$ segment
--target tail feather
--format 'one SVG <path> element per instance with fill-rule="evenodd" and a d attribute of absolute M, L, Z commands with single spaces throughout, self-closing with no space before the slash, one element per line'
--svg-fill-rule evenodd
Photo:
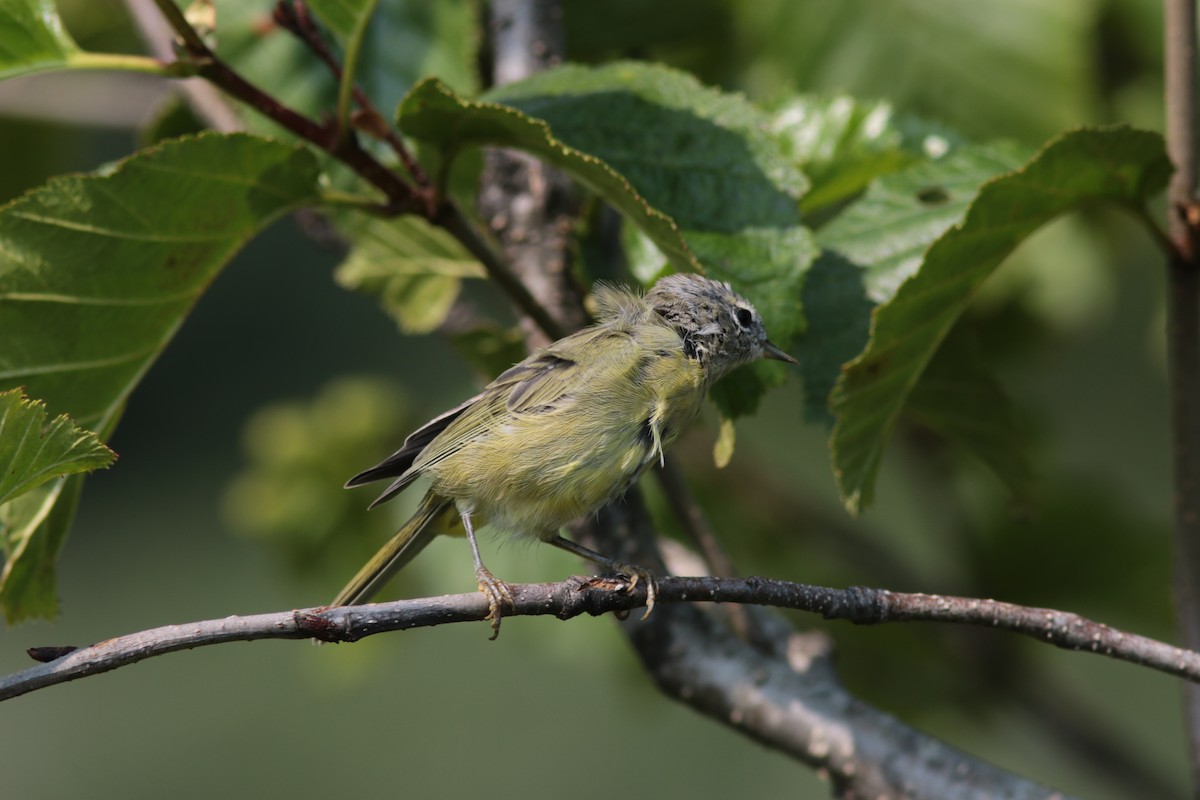
<path fill-rule="evenodd" d="M 436 524 L 439 517 L 452 509 L 453 502 L 430 491 L 424 497 L 416 513 L 401 528 L 362 568 L 329 605 L 336 606 L 359 604 L 367 601 L 383 587 L 399 570 L 413 559 L 441 530 L 443 526 Z"/>

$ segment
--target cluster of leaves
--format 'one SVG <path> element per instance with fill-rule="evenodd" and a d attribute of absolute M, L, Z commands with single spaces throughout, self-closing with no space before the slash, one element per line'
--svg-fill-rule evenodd
<path fill-rule="evenodd" d="M 386 514 L 370 514 L 360 495 L 343 491 L 344 480 L 378 457 L 379 441 L 400 441 L 419 421 L 410 412 L 406 395 L 390 382 L 362 377 L 340 377 L 323 386 L 309 403 L 294 401 L 275 403 L 258 410 L 246 423 L 242 444 L 249 466 L 232 480 L 225 495 L 224 512 L 235 528 L 252 536 L 273 541 L 292 566 L 303 572 L 344 560 L 347 572 L 366 561 L 395 522 Z"/>
<path fill-rule="evenodd" d="M 808 418 L 833 421 L 832 462 L 844 499 L 853 511 L 868 504 L 885 445 L 905 410 L 987 461 L 1015 487 L 1026 478 L 1006 402 L 995 380 L 950 349 L 937 356 L 978 286 L 1023 239 L 1055 216 L 1086 204 L 1109 203 L 1138 212 L 1165 184 L 1170 167 L 1158 135 L 1124 128 L 1072 131 L 1030 157 L 1001 144 L 967 144 L 935 126 L 847 97 L 796 97 L 767 110 L 660 65 L 624 62 L 597 67 L 566 66 L 473 97 L 476 36 L 430 36 L 430 31 L 470 30 L 469 4 L 388 3 L 386 10 L 365 1 L 310 4 L 347 53 L 361 54 L 346 70 L 384 102 L 400 96 L 395 122 L 449 196 L 473 185 L 468 154 L 488 145 L 520 149 L 559 168 L 622 214 L 629 231 L 624 240 L 631 276 L 647 284 L 666 270 L 698 270 L 732 282 L 757 304 L 774 338 L 801 358 Z M 417 216 L 386 220 L 354 210 L 371 200 L 344 168 L 244 108 L 250 133 L 196 135 L 162 141 L 97 174 L 58 178 L 0 209 L 0 390 L 17 387 L 105 439 L 116 425 L 126 400 L 206 287 L 242 246 L 278 216 L 306 206 L 327 211 L 352 248 L 336 279 L 346 287 L 374 293 L 407 332 L 434 330 L 444 322 L 464 280 L 483 274 L 460 241 Z M 53 612 L 53 565 L 79 491 L 80 471 L 105 464 L 95 441 L 87 459 L 76 457 L 87 434 L 59 420 L 42 429 L 37 455 L 5 460 L 0 526 L 4 557 L 0 600 L 9 619 Z M 266 7 L 218 1 L 217 51 L 235 67 L 306 114 L 317 115 L 337 103 L 337 87 L 287 33 L 264 24 Z M 48 69 L 133 68 L 130 61 L 81 51 L 63 30 L 51 0 L 0 0 L 0 79 Z M 717 402 L 728 419 L 752 411 L 763 392 L 786 376 L 781 365 L 756 365 L 717 388 Z M 0 427 L 0 455 L 27 452 L 8 427 Z M 455 43 L 431 49 L 394 46 L 407 30 L 422 42 Z M 33 414 L 27 400 L 8 394 L 13 413 Z"/>

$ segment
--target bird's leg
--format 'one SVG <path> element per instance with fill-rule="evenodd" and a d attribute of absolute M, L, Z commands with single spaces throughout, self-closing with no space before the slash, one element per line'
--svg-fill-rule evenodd
<path fill-rule="evenodd" d="M 641 567 L 620 562 L 560 536 L 545 540 L 550 544 L 621 574 L 628 576 L 630 580 L 628 591 L 632 592 L 640 580 L 645 580 L 647 588 L 647 597 L 646 610 L 642 618 L 644 620 L 649 616 L 655 605 L 657 590 L 657 579 L 653 572 Z"/>
<path fill-rule="evenodd" d="M 486 619 L 490 619 L 493 631 L 490 641 L 498 638 L 502 614 L 502 603 L 507 602 L 511 608 L 515 605 L 509 588 L 503 581 L 496 578 L 485 566 L 482 561 L 469 513 L 460 513 L 461 519 L 472 550 L 479 591 L 488 599 L 489 613 Z"/>

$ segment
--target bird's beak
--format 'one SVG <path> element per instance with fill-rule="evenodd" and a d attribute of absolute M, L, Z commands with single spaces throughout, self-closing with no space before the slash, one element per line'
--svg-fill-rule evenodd
<path fill-rule="evenodd" d="M 764 342 L 763 347 L 765 358 L 782 361 L 792 364 L 798 365 L 799 361 L 776 345 L 768 340 Z"/>

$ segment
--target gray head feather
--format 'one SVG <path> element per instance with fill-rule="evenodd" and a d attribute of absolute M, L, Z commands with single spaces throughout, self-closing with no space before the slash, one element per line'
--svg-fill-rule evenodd
<path fill-rule="evenodd" d="M 716 380 L 739 365 L 764 357 L 776 357 L 770 352 L 779 349 L 770 344 L 760 315 L 750 302 L 735 292 L 729 284 L 688 273 L 677 273 L 660 279 L 646 296 L 645 301 L 666 321 L 679 332 L 684 341 L 685 352 L 704 366 L 709 380 Z"/>

